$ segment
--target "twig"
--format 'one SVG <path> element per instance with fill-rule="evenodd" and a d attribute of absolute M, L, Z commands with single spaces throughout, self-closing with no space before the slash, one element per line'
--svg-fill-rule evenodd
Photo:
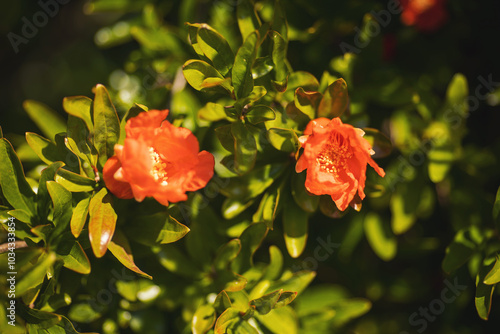
<path fill-rule="evenodd" d="M 9 247 L 16 249 L 19 249 L 28 247 L 27 243 L 24 241 L 19 241 L 19 240 L 12 243 L 5 243 L 0 245 L 0 254 L 7 252 L 9 249 Z M 12 244 L 14 244 L 14 247 L 12 247 Z"/>

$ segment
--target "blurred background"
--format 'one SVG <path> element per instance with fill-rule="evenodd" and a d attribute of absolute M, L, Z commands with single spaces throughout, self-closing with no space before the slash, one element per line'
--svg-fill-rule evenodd
<path fill-rule="evenodd" d="M 388 11 L 389 1 L 283 0 L 289 25 L 288 61 L 295 71 L 308 71 L 319 79 L 325 71 L 345 78 L 348 85 L 355 125 L 379 128 L 390 137 L 394 146 L 393 153 L 378 162 L 388 171 L 401 169 L 401 161 L 408 161 L 432 133 L 434 121 L 447 107 L 446 97 L 448 85 L 456 73 L 462 73 L 467 80 L 470 112 L 461 118 L 457 127 L 448 128 L 456 153 L 446 179 L 430 183 L 426 164 L 417 168 L 415 175 L 393 185 L 394 193 L 403 198 L 400 210 L 394 196 L 386 195 L 370 200 L 366 205 L 377 211 L 380 218 L 394 224 L 395 216 L 408 221 L 407 226 L 393 236 L 397 243 L 397 254 L 386 254 L 363 235 L 363 213 L 349 213 L 341 220 L 327 219 L 318 212 L 310 221 L 310 242 L 305 254 L 299 259 L 288 258 L 288 266 L 302 268 L 306 257 L 312 255 L 317 244 L 313 241 L 330 235 L 332 241 L 342 245 L 327 260 L 318 262 L 318 275 L 313 285 L 334 284 L 342 286 L 353 295 L 370 299 L 373 304 L 371 311 L 338 331 L 349 333 L 497 333 L 500 328 L 500 300 L 498 292 L 494 294 L 491 315 L 487 322 L 479 318 L 474 305 L 475 274 L 483 257 L 492 252 L 486 246 L 478 250 L 468 264 L 448 275 L 441 269 L 445 251 L 458 230 L 476 228 L 485 236 L 489 230 L 496 232 L 492 248 L 498 247 L 498 232 L 490 213 L 500 181 L 499 159 L 500 155 L 500 69 L 498 41 L 500 30 L 500 2 L 492 0 L 477 2 L 464 0 L 442 1 L 442 12 L 420 16 L 393 14 Z M 23 101 L 31 99 L 43 102 L 63 115 L 62 100 L 65 96 L 81 95 L 92 96 L 92 87 L 99 83 L 107 85 L 121 114 L 135 103 L 143 103 L 154 109 L 170 108 L 175 114 L 196 113 L 206 98 L 191 89 L 179 97 L 175 88 L 182 64 L 196 55 L 188 43 L 185 22 L 208 22 L 226 37 L 232 46 L 240 43 L 235 24 L 235 10 L 238 0 L 174 0 L 170 1 L 138 0 L 107 0 L 85 1 L 20 1 L 3 2 L 0 18 L 1 43 L 0 56 L 0 122 L 4 135 L 17 147 L 23 147 L 25 131 L 39 131 L 22 108 Z M 441 300 L 443 288 L 455 280 L 467 287 L 436 316 L 420 314 L 420 308 L 438 307 L 434 300 Z M 367 17 L 368 13 L 376 13 L 383 22 L 367 41 L 357 35 L 378 16 Z M 269 17 L 267 1 L 256 1 L 259 15 L 264 18 Z M 24 152 L 25 165 L 29 169 L 40 163 L 28 152 Z M 267 243 L 282 243 L 282 239 L 271 234 Z M 344 51 L 353 52 L 356 56 L 343 58 Z M 47 7 L 51 15 L 37 15 Z M 34 29 L 26 26 L 35 21 L 39 23 Z M 409 320 L 416 311 L 420 315 Z"/>

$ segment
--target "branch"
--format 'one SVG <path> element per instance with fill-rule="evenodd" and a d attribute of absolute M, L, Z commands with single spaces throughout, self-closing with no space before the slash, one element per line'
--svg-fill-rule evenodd
<path fill-rule="evenodd" d="M 14 243 L 14 247 L 12 248 L 16 249 L 27 248 L 28 246 L 26 242 L 24 241 L 15 241 Z M 13 243 L 3 243 L 5 244 L 0 244 L 0 254 L 4 253 L 8 251 L 9 251 L 9 246 L 12 246 Z"/>

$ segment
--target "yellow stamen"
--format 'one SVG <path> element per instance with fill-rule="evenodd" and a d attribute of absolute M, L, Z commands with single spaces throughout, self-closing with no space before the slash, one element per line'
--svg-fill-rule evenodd
<path fill-rule="evenodd" d="M 166 170 L 167 164 L 162 160 L 160 156 L 153 147 L 150 147 L 149 149 L 151 160 L 152 158 L 152 164 L 151 175 L 154 177 L 155 181 L 161 182 L 161 185 L 168 185 L 168 178 Z"/>
<path fill-rule="evenodd" d="M 347 169 L 347 160 L 351 158 L 353 154 L 349 148 L 347 143 L 343 136 L 337 133 L 335 133 L 330 136 L 329 141 L 323 148 L 321 152 L 316 159 L 316 162 L 320 165 L 320 169 L 326 172 L 333 174 L 337 179 L 339 176 L 339 171 Z"/>

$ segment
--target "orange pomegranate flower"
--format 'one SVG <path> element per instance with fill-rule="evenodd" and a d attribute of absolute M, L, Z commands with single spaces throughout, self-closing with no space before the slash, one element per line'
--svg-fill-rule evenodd
<path fill-rule="evenodd" d="M 103 178 L 108 189 L 117 197 L 126 199 L 133 198 L 140 202 L 146 197 L 154 197 L 160 204 L 167 205 L 171 202 L 177 202 L 187 200 L 186 191 L 194 191 L 204 187 L 214 174 L 214 156 L 206 151 L 199 152 L 199 144 L 197 139 L 189 129 L 174 126 L 164 119 L 168 116 L 168 110 L 150 110 L 128 120 L 125 128 L 126 132 L 126 138 L 123 145 L 115 145 L 115 155 L 108 160 L 103 169 Z"/>
<path fill-rule="evenodd" d="M 363 131 L 348 124 L 343 124 L 339 117 L 330 120 L 326 118 L 320 118 L 310 121 L 305 130 L 304 135 L 299 138 L 300 143 L 304 150 L 296 165 L 296 172 L 301 172 L 307 168 L 307 174 L 305 184 L 306 189 L 311 193 L 317 195 L 330 195 L 339 210 L 345 210 L 357 194 L 361 200 L 365 197 L 364 190 L 365 185 L 367 164 L 371 165 L 380 176 L 385 176 L 385 171 L 376 164 L 370 155 L 374 153 L 368 141 L 363 138 Z"/>
<path fill-rule="evenodd" d="M 420 31 L 429 32 L 436 30 L 444 24 L 448 16 L 446 9 L 445 2 L 447 0 L 401 0 L 401 4 L 403 11 L 401 15 L 401 19 L 404 24 L 410 26 L 415 25 Z"/>

